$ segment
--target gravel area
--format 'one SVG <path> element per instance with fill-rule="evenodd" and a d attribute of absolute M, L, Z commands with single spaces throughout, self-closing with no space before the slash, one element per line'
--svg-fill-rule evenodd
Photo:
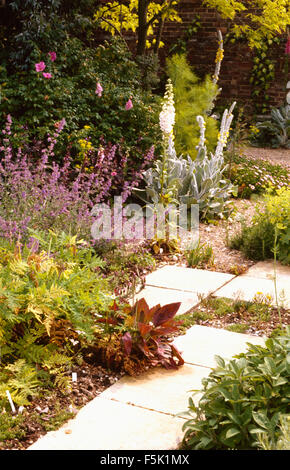
<path fill-rule="evenodd" d="M 290 149 L 278 148 L 277 149 L 267 148 L 246 147 L 242 149 L 242 153 L 247 156 L 254 159 L 264 159 L 269 161 L 274 164 L 279 164 L 285 167 L 290 171 Z"/>

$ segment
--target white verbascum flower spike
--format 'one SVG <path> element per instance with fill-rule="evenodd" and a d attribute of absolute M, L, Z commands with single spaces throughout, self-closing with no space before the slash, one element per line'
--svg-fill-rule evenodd
<path fill-rule="evenodd" d="M 200 115 L 198 115 L 196 119 L 199 125 L 200 131 L 200 138 L 198 146 L 195 148 L 199 148 L 204 146 L 205 144 L 205 127 L 206 129 L 204 118 Z"/>
<path fill-rule="evenodd" d="M 174 100 L 173 87 L 170 79 L 169 79 L 166 86 L 166 91 L 164 97 L 163 105 L 159 117 L 159 121 L 160 127 L 162 131 L 165 136 L 173 135 L 173 129 L 175 122 L 175 113 Z"/>
<path fill-rule="evenodd" d="M 229 112 L 227 109 L 224 111 L 221 124 L 220 129 L 219 137 L 215 153 L 216 158 L 220 157 L 223 153 L 223 148 L 226 146 L 230 128 L 233 119 L 233 115 L 232 113 L 234 108 L 236 104 L 236 102 L 234 102 L 231 106 Z"/>

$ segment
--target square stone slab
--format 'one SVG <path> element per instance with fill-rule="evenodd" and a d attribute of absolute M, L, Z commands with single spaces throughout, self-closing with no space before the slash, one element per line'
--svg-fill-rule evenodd
<path fill-rule="evenodd" d="M 137 377 L 124 377 L 115 384 L 102 393 L 102 397 L 116 400 L 123 403 L 132 404 L 156 411 L 175 415 L 187 410 L 188 404 L 188 399 L 192 394 L 189 390 L 202 388 L 201 380 L 211 371 L 207 368 L 185 364 L 176 370 L 167 370 L 163 368 L 156 368 L 145 373 Z M 196 396 L 196 404 L 198 400 Z"/>
<path fill-rule="evenodd" d="M 152 450 L 168 450 L 177 448 L 183 437 L 182 427 L 184 419 L 152 411 L 142 408 L 106 399 L 99 396 L 82 408 L 76 417 L 68 422 L 59 430 L 48 433 L 33 444 L 27 450 Z"/>
<path fill-rule="evenodd" d="M 271 261 L 261 261 L 250 267 L 246 274 L 241 277 L 247 276 L 260 278 L 273 280 L 274 272 L 274 262 L 270 260 Z M 278 262 L 276 266 L 277 281 L 288 282 L 290 286 L 290 266 L 285 266 Z"/>
<path fill-rule="evenodd" d="M 264 295 L 270 295 L 272 298 L 272 305 L 276 305 L 274 282 L 273 280 L 259 278 L 257 277 L 252 277 L 248 275 L 244 275 L 236 278 L 226 285 L 219 289 L 214 294 L 215 297 L 224 297 L 232 299 L 238 298 L 239 300 L 252 301 L 258 292 Z M 290 282 L 288 281 L 278 279 L 277 284 L 278 297 L 279 305 L 283 305 L 287 308 L 290 308 Z M 280 298 L 284 290 L 285 300 L 284 303 Z"/>
<path fill-rule="evenodd" d="M 184 360 L 188 363 L 211 368 L 216 366 L 216 362 L 214 356 L 218 355 L 227 360 L 231 359 L 235 355 L 246 351 L 248 348 L 246 343 L 264 345 L 264 338 L 232 332 L 221 329 L 214 328 L 197 325 L 195 325 L 186 331 L 185 335 L 177 337 L 174 341 L 174 343 L 180 352 Z"/>
<path fill-rule="evenodd" d="M 170 266 L 165 266 L 149 274 L 146 278 L 146 286 L 152 286 L 198 293 L 206 295 L 213 292 L 228 282 L 232 280 L 235 276 L 225 273 L 180 267 L 179 266 L 169 265 Z"/>
<path fill-rule="evenodd" d="M 190 310 L 200 302 L 200 300 L 197 293 L 183 292 L 184 291 L 147 286 L 135 296 L 135 302 L 140 299 L 144 297 L 150 308 L 158 304 L 162 306 L 168 304 L 176 302 L 182 302 L 177 312 L 176 316 L 186 313 Z"/>

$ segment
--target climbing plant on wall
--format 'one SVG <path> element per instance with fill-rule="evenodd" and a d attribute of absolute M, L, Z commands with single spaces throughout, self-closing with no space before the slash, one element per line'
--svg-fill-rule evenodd
<path fill-rule="evenodd" d="M 271 54 L 271 49 L 274 44 L 278 45 L 282 39 L 278 38 L 274 38 L 272 39 L 264 40 L 260 48 L 254 49 L 255 53 L 253 60 L 253 64 L 250 82 L 252 85 L 252 95 L 256 110 L 256 112 L 266 113 L 269 109 L 269 103 L 270 97 L 268 93 L 271 84 L 275 77 L 275 60 L 272 59 Z"/>

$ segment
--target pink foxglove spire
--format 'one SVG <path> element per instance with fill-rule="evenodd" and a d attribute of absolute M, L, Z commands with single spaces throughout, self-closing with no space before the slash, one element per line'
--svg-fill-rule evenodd
<path fill-rule="evenodd" d="M 131 98 L 127 101 L 127 102 L 125 106 L 126 111 L 127 110 L 130 110 L 133 106 L 133 104 Z"/>
<path fill-rule="evenodd" d="M 102 95 L 103 89 L 102 85 L 98 82 L 96 86 L 96 90 L 95 92 L 100 98 Z"/>

